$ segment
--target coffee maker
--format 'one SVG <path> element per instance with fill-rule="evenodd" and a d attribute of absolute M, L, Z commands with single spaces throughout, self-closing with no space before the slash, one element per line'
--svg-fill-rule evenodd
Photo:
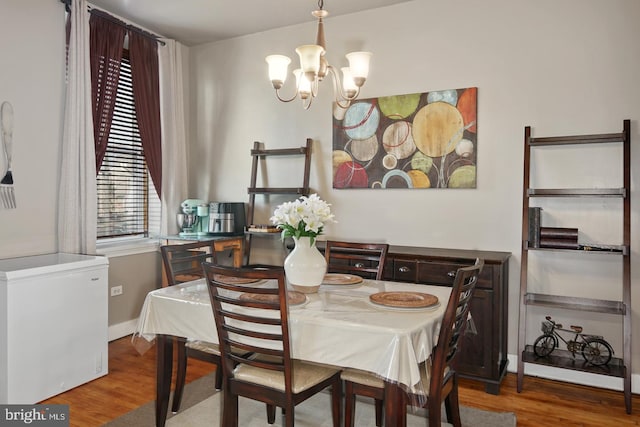
<path fill-rule="evenodd" d="M 210 235 L 226 236 L 243 235 L 246 224 L 245 208 L 244 203 L 238 202 L 211 202 L 209 205 L 209 219 L 208 231 Z"/>

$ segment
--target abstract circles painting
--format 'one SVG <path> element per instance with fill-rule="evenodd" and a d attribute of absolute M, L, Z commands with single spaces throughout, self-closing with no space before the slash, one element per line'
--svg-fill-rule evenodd
<path fill-rule="evenodd" d="M 383 189 L 476 188 L 477 134 L 477 87 L 382 97 L 355 101 L 345 109 L 334 108 L 333 121 L 333 187 L 341 189 L 356 188 Z"/>

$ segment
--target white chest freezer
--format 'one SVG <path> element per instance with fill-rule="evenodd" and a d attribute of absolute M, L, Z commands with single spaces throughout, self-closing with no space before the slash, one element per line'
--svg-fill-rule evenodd
<path fill-rule="evenodd" d="M 0 404 L 33 404 L 107 374 L 108 370 L 108 259 L 104 257 L 60 253 L 0 260 Z"/>

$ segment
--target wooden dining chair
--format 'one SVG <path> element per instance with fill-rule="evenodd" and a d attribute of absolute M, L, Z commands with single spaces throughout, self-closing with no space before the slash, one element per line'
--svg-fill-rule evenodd
<path fill-rule="evenodd" d="M 468 322 L 470 305 L 478 277 L 483 267 L 484 261 L 478 258 L 474 265 L 457 269 L 451 292 L 443 318 L 437 343 L 430 358 L 420 366 L 424 391 L 427 393 L 426 402 L 424 395 L 405 396 L 406 403 L 413 402 L 424 402 L 430 426 L 441 426 L 441 406 L 444 401 L 448 422 L 457 427 L 461 426 L 459 407 L 457 374 L 452 365 L 461 343 L 461 338 Z M 384 399 L 384 380 L 371 373 L 352 369 L 347 369 L 342 372 L 341 377 L 345 384 L 345 427 L 354 427 L 356 395 L 372 397 L 375 401 L 376 419 L 376 426 L 382 426 L 382 411 Z M 406 413 L 406 405 L 402 410 Z"/>
<path fill-rule="evenodd" d="M 364 278 L 381 280 L 383 275 L 383 270 L 389 245 L 381 243 L 361 243 L 341 241 L 327 240 L 325 246 L 325 258 L 327 262 L 327 273 L 348 273 L 358 275 Z"/>
<path fill-rule="evenodd" d="M 168 286 L 171 286 L 203 277 L 202 262 L 207 261 L 216 262 L 216 253 L 213 240 L 180 244 L 166 245 L 160 247 L 165 272 Z M 216 365 L 215 389 L 219 390 L 222 386 L 222 370 L 220 366 L 220 351 L 217 344 L 196 340 L 176 339 L 177 349 L 177 367 L 176 380 L 172 404 L 172 412 L 179 412 L 186 379 L 187 361 L 189 357 L 203 361 L 212 363 Z"/>
<path fill-rule="evenodd" d="M 239 396 L 267 403 L 267 416 L 269 424 L 275 423 L 276 406 L 283 409 L 285 426 L 294 427 L 295 406 L 326 388 L 331 386 L 331 403 L 333 426 L 339 427 L 341 415 L 341 385 L 339 369 L 292 359 L 289 330 L 289 313 L 284 269 L 280 267 L 264 268 L 232 268 L 204 262 L 203 267 L 206 277 L 221 350 L 224 379 L 223 384 L 223 406 L 222 427 L 238 426 L 238 400 Z M 271 284 L 263 282 L 270 279 Z M 239 354 L 236 349 L 243 350 Z"/>

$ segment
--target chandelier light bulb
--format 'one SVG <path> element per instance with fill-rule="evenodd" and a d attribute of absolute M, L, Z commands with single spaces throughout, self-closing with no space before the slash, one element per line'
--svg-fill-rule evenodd
<path fill-rule="evenodd" d="M 372 52 L 352 52 L 345 55 L 349 62 L 349 67 L 355 83 L 360 88 L 364 83 L 367 77 L 368 77 L 370 57 L 372 56 Z"/>
<path fill-rule="evenodd" d="M 269 77 L 275 89 L 280 89 L 285 82 L 288 71 L 288 66 L 292 60 L 288 57 L 283 55 L 268 55 L 265 59 L 269 66 Z"/>
<path fill-rule="evenodd" d="M 346 97 L 350 98 L 354 97 L 357 92 L 358 88 L 353 78 L 350 67 L 343 67 L 341 68 L 343 75 L 342 80 L 343 86 L 343 90 Z"/>
<path fill-rule="evenodd" d="M 293 71 L 296 78 L 297 85 L 298 91 L 300 98 L 304 100 L 308 98 L 311 94 L 311 83 L 308 79 L 305 73 L 300 69 L 297 69 Z"/>
<path fill-rule="evenodd" d="M 317 45 L 302 45 L 295 49 L 300 59 L 300 67 L 307 77 L 311 76 L 315 78 L 320 70 L 320 58 L 325 52 L 324 47 Z"/>

